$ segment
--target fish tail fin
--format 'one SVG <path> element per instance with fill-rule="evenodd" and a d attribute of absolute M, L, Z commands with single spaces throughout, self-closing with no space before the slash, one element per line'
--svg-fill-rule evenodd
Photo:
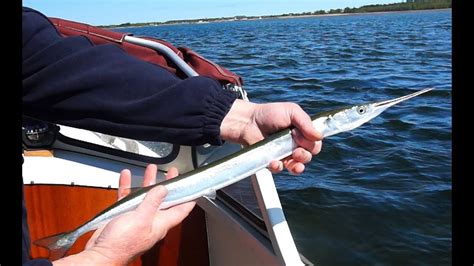
<path fill-rule="evenodd" d="M 65 238 L 70 234 L 66 233 L 61 233 L 55 235 L 49 236 L 35 241 L 34 244 L 45 248 L 49 250 L 50 251 L 49 258 L 49 259 L 53 261 L 62 258 L 72 246 L 75 243 Z"/>

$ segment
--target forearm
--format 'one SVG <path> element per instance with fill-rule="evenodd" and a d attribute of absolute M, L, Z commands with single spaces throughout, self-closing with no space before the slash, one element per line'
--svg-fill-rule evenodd
<path fill-rule="evenodd" d="M 81 91 L 77 92 L 61 89 L 61 85 L 52 85 L 49 90 L 53 95 L 30 91 L 23 97 L 23 113 L 43 120 L 118 136 L 144 140 L 164 141 L 178 144 L 195 145 L 207 143 L 220 144 L 220 137 L 219 127 L 235 98 L 232 94 L 221 89 L 218 83 L 208 78 L 202 77 L 186 79 L 168 87 L 154 88 L 154 92 L 147 92 L 147 89 L 120 86 L 116 86 L 114 92 L 110 92 L 114 86 L 104 87 L 99 84 L 86 85 L 89 91 Z M 38 91 L 47 92 L 47 88 L 37 88 Z"/>

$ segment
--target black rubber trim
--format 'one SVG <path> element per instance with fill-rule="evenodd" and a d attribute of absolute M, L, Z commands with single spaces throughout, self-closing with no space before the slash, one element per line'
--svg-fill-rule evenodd
<path fill-rule="evenodd" d="M 194 169 L 198 168 L 197 150 L 196 146 L 192 146 L 191 149 L 192 162 L 193 164 Z"/>
<path fill-rule="evenodd" d="M 231 208 L 238 213 L 242 215 L 248 220 L 255 226 L 263 231 L 267 232 L 267 229 L 265 223 L 261 218 L 256 216 L 255 214 L 250 211 L 239 202 L 229 195 L 223 191 L 219 190 L 215 192 L 217 197 L 220 200 L 229 207 Z"/>

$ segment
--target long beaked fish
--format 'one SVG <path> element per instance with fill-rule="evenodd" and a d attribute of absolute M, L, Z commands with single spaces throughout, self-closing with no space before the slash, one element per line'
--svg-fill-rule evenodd
<path fill-rule="evenodd" d="M 290 155 L 297 146 L 292 137 L 292 128 L 287 128 L 269 136 L 261 141 L 246 147 L 237 152 L 199 168 L 171 179 L 146 187 L 141 188 L 131 193 L 104 210 L 91 219 L 70 232 L 63 233 L 37 240 L 35 244 L 50 249 L 50 259 L 55 260 L 64 256 L 77 239 L 85 233 L 98 228 L 119 215 L 135 209 L 143 200 L 149 190 L 159 185 L 164 185 L 169 192 L 158 209 L 164 209 L 205 196 L 215 197 L 215 191 L 241 180 L 268 166 L 271 161 L 280 160 Z M 388 108 L 396 104 L 432 90 L 432 88 L 427 88 L 402 97 L 390 100 L 357 105 L 318 114 L 311 117 L 313 124 L 318 131 L 322 133 L 323 138 L 336 134 L 354 129 L 376 117 Z"/>

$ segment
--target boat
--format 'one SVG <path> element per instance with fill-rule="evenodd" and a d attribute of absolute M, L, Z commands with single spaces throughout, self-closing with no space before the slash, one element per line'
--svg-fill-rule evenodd
<path fill-rule="evenodd" d="M 22 135 L 24 152 L 23 175 L 25 203 L 27 207 L 31 241 L 72 229 L 86 221 L 116 201 L 119 174 L 122 169 L 130 169 L 132 173 L 132 188 L 141 186 L 144 170 L 149 163 L 157 164 L 160 172 L 157 179 L 164 180 L 165 173 L 170 166 L 176 166 L 182 174 L 242 149 L 240 145 L 228 142 L 221 146 L 204 145 L 198 146 L 183 146 L 167 143 L 134 140 L 37 120 L 29 117 L 23 117 Z M 133 261 L 130 265 L 313 265 L 297 249 L 284 214 L 271 172 L 265 169 L 235 184 L 218 191 L 215 199 L 201 197 L 190 215 L 179 225 L 169 231 L 166 237 L 141 256 Z M 154 63 L 159 62 L 166 64 L 182 78 L 200 75 L 200 66 L 184 61 L 183 52 L 202 59 L 207 66 L 217 70 L 232 89 L 247 99 L 241 79 L 218 65 L 203 58 L 196 53 L 186 49 L 178 49 L 161 40 L 105 30 L 85 24 L 54 18 L 50 19 L 62 35 L 86 35 L 96 44 L 114 43 L 123 47 L 131 54 Z M 69 251 L 68 255 L 80 252 L 93 232 L 89 232 L 80 238 Z M 31 254 L 33 258 L 48 258 L 48 250 L 32 244 Z"/>

